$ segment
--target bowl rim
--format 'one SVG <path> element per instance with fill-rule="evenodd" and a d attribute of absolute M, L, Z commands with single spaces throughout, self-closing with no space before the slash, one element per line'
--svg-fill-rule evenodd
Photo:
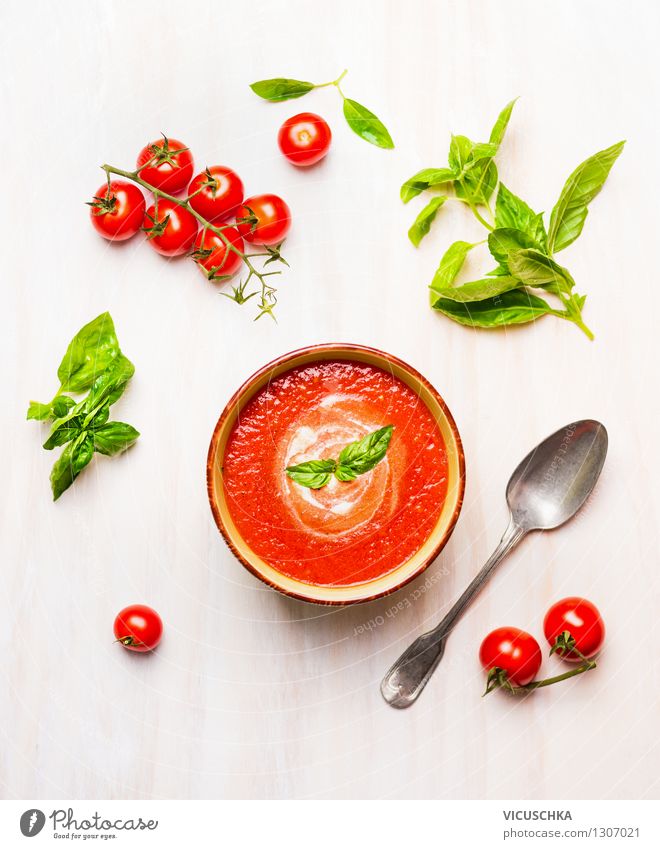
<path fill-rule="evenodd" d="M 238 561 L 253 575 L 269 587 L 288 597 L 312 604 L 327 606 L 345 606 L 368 602 L 391 595 L 417 578 L 434 562 L 449 541 L 459 517 L 464 499 L 466 474 L 463 444 L 455 421 L 444 399 L 431 383 L 416 369 L 394 355 L 371 346 L 354 343 L 332 342 L 304 346 L 281 355 L 270 361 L 256 371 L 242 383 L 227 402 L 214 427 L 207 455 L 206 471 L 208 499 L 215 523 L 226 544 Z M 251 397 L 248 393 L 263 376 L 299 357 L 314 354 L 335 356 L 339 359 L 350 357 L 351 352 L 373 355 L 397 366 L 423 385 L 442 410 L 454 440 L 459 473 L 456 501 L 452 515 L 443 534 L 430 552 L 420 563 L 417 569 L 395 585 L 367 596 L 348 599 L 315 599 L 287 589 L 268 579 L 239 552 L 224 521 L 215 496 L 215 463 L 218 443 L 226 421 L 237 404 Z"/>

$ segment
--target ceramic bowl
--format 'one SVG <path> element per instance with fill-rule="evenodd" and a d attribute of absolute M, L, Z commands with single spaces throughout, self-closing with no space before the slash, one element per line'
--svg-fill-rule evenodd
<path fill-rule="evenodd" d="M 394 592 L 421 574 L 434 560 L 449 540 L 461 510 L 465 484 L 465 466 L 461 439 L 452 415 L 440 395 L 420 373 L 394 356 L 372 348 L 352 344 L 334 343 L 308 347 L 283 355 L 259 370 L 242 385 L 227 404 L 215 427 L 209 448 L 207 464 L 207 483 L 210 505 L 217 526 L 233 553 L 247 569 L 269 586 L 291 597 L 319 604 L 344 605 L 368 601 Z M 360 584 L 348 586 L 317 586 L 299 581 L 283 574 L 256 554 L 245 542 L 234 523 L 226 501 L 222 478 L 223 458 L 228 438 L 241 411 L 253 396 L 272 380 L 289 369 L 321 361 L 344 359 L 371 364 L 392 373 L 415 391 L 426 405 L 437 423 L 444 439 L 448 457 L 448 489 L 446 499 L 437 523 L 424 544 L 411 558 L 387 574 Z"/>

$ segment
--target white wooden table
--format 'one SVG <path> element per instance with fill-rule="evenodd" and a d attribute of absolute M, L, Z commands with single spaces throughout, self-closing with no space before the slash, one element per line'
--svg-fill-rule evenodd
<path fill-rule="evenodd" d="M 312 10 L 304 0 L 250 4 L 161 1 L 159 13 L 138 4 L 91 2 L 5 4 L 1 16 L 2 222 L 3 504 L 0 639 L 0 782 L 6 798 L 423 797 L 658 797 L 660 789 L 658 621 L 658 279 L 653 260 L 658 242 L 658 6 L 649 0 L 625 9 L 619 2 L 337 2 Z M 294 347 L 329 340 L 355 341 L 391 351 L 424 372 L 445 397 L 463 434 L 468 468 L 466 503 L 451 542 L 423 579 L 389 599 L 347 609 L 322 609 L 289 600 L 262 586 L 233 559 L 213 524 L 205 493 L 205 458 L 212 427 L 232 391 L 261 364 Z M 591 344 L 572 325 L 551 319 L 511 332 L 479 333 L 454 324 L 428 309 L 426 284 L 448 243 L 482 233 L 466 212 L 446 209 L 418 252 L 405 239 L 419 204 L 398 202 L 398 185 L 420 166 L 444 165 L 451 130 L 485 140 L 500 107 L 520 94 L 499 160 L 502 179 L 536 208 L 550 210 L 569 172 L 586 156 L 624 137 L 628 144 L 588 218 L 582 238 L 562 255 L 588 299 L 585 316 L 598 338 Z M 292 268 L 282 278 L 277 326 L 220 297 L 187 260 L 166 262 L 138 240 L 111 248 L 88 226 L 86 201 L 102 182 L 101 162 L 131 167 L 139 148 L 162 130 L 189 143 L 199 164 L 228 163 L 240 172 L 250 193 L 273 190 L 289 200 L 296 222 L 285 249 Z M 399 713 L 382 702 L 377 685 L 383 673 L 411 638 L 433 624 L 488 556 L 506 524 L 504 489 L 510 470 L 541 437 L 579 416 L 600 418 L 610 430 L 610 454 L 597 492 L 576 521 L 555 533 L 530 537 L 516 551 L 458 626 L 441 667 L 414 709 Z M 72 333 L 107 308 L 137 374 L 116 412 L 143 432 L 136 448 L 118 460 L 97 459 L 58 503 L 51 503 L 47 474 L 55 457 L 41 449 L 42 427 L 23 420 L 28 399 L 51 397 L 57 363 Z M 498 693 L 483 700 L 478 644 L 491 627 L 512 623 L 542 637 L 541 621 L 550 602 L 573 593 L 596 601 L 608 624 L 608 643 L 597 671 L 518 703 Z M 284 74 L 323 82 L 349 67 L 345 90 L 381 116 L 397 141 L 395 152 L 379 151 L 356 138 L 344 124 L 336 92 L 326 88 L 298 102 L 269 106 L 250 93 L 248 82 Z M 276 129 L 287 116 L 308 108 L 327 117 L 334 131 L 333 150 L 323 165 L 307 173 L 288 166 L 275 145 Z M 135 600 L 151 604 L 163 614 L 167 634 L 154 657 L 134 656 L 113 643 L 112 621 L 119 608 Z"/>

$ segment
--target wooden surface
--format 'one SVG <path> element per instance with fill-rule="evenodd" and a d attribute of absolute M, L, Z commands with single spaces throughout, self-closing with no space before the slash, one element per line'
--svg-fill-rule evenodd
<path fill-rule="evenodd" d="M 0 638 L 0 779 L 5 797 L 226 797 L 657 798 L 660 790 L 659 683 L 657 280 L 658 5 L 650 2 L 371 2 L 242 4 L 162 0 L 157 13 L 143 5 L 93 2 L 5 4 L 1 14 L 2 232 L 3 503 Z M 322 609 L 289 600 L 262 586 L 233 559 L 214 526 L 206 498 L 204 468 L 211 428 L 234 389 L 260 365 L 294 347 L 321 341 L 356 341 L 390 351 L 422 371 L 443 394 L 463 434 L 468 470 L 465 507 L 449 546 L 423 578 L 390 599 L 348 609 Z M 550 210 L 569 172 L 586 156 L 624 137 L 629 144 L 590 213 L 582 237 L 561 256 L 588 297 L 584 316 L 597 335 L 592 344 L 572 325 L 551 319 L 512 332 L 472 332 L 430 311 L 425 288 L 444 249 L 456 238 L 475 239 L 482 231 L 461 208 L 446 208 L 418 252 L 406 241 L 406 228 L 422 204 L 398 202 L 398 185 L 420 166 L 444 165 L 451 130 L 484 140 L 501 106 L 520 94 L 499 159 L 502 179 L 535 208 Z M 139 148 L 162 130 L 189 143 L 199 164 L 227 163 L 241 172 L 248 192 L 275 191 L 289 200 L 296 223 L 285 249 L 292 268 L 282 276 L 277 326 L 220 297 L 187 260 L 166 262 L 139 240 L 111 248 L 93 233 L 84 201 L 102 184 L 101 162 L 131 168 Z M 490 554 L 506 524 L 504 489 L 511 469 L 539 439 L 579 416 L 601 418 L 610 432 L 610 453 L 596 493 L 575 522 L 556 532 L 528 538 L 512 555 L 452 635 L 443 664 L 413 710 L 397 713 L 380 699 L 378 680 L 406 644 L 435 621 Z M 43 426 L 23 421 L 28 400 L 51 397 L 57 363 L 74 331 L 107 308 L 137 375 L 115 412 L 143 432 L 136 449 L 116 460 L 97 459 L 59 503 L 51 503 L 47 476 L 55 456 L 42 450 Z M 597 671 L 519 702 L 498 693 L 483 700 L 478 644 L 491 627 L 512 623 L 542 637 L 541 620 L 550 603 L 568 594 L 584 594 L 599 605 L 608 625 L 608 643 Z M 254 79 L 285 74 L 323 82 L 346 68 L 345 91 L 383 117 L 398 146 L 387 153 L 358 140 L 344 124 L 337 94 L 329 88 L 290 104 L 266 105 L 247 89 Z M 324 114 L 334 129 L 333 151 L 321 167 L 296 171 L 279 155 L 274 138 L 281 121 L 304 108 Z M 154 605 L 166 621 L 166 636 L 154 657 L 133 656 L 112 642 L 112 621 L 118 609 L 135 600 Z"/>

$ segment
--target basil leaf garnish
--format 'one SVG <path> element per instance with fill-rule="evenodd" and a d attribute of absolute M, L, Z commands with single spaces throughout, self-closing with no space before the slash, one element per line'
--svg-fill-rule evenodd
<path fill-rule="evenodd" d="M 413 224 L 408 232 L 409 239 L 415 247 L 418 247 L 423 237 L 429 233 L 431 224 L 434 221 L 438 211 L 448 198 L 441 195 L 431 199 L 418 215 Z"/>
<path fill-rule="evenodd" d="M 591 156 L 577 167 L 569 177 L 551 214 L 548 236 L 548 248 L 550 253 L 562 250 L 573 242 L 581 233 L 588 211 L 588 204 L 597 196 L 605 182 L 614 163 L 622 151 L 626 141 L 622 141 Z"/>
<path fill-rule="evenodd" d="M 81 328 L 71 341 L 57 371 L 62 391 L 81 392 L 90 388 L 96 376 L 105 370 L 120 352 L 113 321 L 109 313 L 105 312 Z"/>
<path fill-rule="evenodd" d="M 303 486 L 313 489 L 318 489 L 328 484 L 336 468 L 336 462 L 333 460 L 312 460 L 286 468 L 287 475 L 295 482 Z"/>
<path fill-rule="evenodd" d="M 507 262 L 510 254 L 528 248 L 538 248 L 539 246 L 535 240 L 525 232 L 521 230 L 513 228 L 497 228 L 490 233 L 488 239 L 489 249 L 492 255 L 500 264 L 504 270 L 508 268 Z"/>
<path fill-rule="evenodd" d="M 110 405 L 121 396 L 134 372 L 134 366 L 120 350 L 112 319 L 108 313 L 103 313 L 85 326 L 74 336 L 58 369 L 58 374 L 61 384 L 60 391 L 48 405 L 31 401 L 27 415 L 28 419 L 52 420 L 49 436 L 42 446 L 48 451 L 60 446 L 65 446 L 51 473 L 51 484 L 54 500 L 58 499 L 90 461 L 95 451 L 110 455 L 116 454 L 133 444 L 140 434 L 132 426 L 119 422 L 108 422 Z M 74 393 L 90 390 L 81 402 L 61 392 L 63 388 Z"/>
<path fill-rule="evenodd" d="M 496 328 L 508 325 L 527 323 L 547 314 L 564 315 L 552 309 L 547 302 L 523 290 L 514 290 L 480 301 L 464 303 L 441 297 L 433 304 L 433 308 L 460 324 L 477 328 Z"/>
<path fill-rule="evenodd" d="M 436 187 L 453 181 L 456 175 L 452 169 L 448 168 L 427 168 L 418 172 L 406 181 L 401 187 L 400 192 L 401 199 L 405 204 L 413 198 L 430 187 Z"/>
<path fill-rule="evenodd" d="M 93 442 L 95 450 L 107 456 L 113 456 L 126 450 L 136 441 L 140 434 L 135 428 L 128 424 L 116 421 L 112 421 L 94 429 L 92 433 Z"/>
<path fill-rule="evenodd" d="M 511 228 L 520 230 L 527 234 L 545 250 L 547 246 L 547 236 L 544 225 L 542 214 L 535 213 L 525 202 L 510 191 L 504 184 L 500 182 L 495 207 L 495 228 Z"/>
<path fill-rule="evenodd" d="M 26 417 L 29 420 L 46 420 L 51 417 L 51 411 L 52 409 L 51 404 L 44 404 L 39 402 L 31 401 L 29 405 Z"/>
<path fill-rule="evenodd" d="M 441 291 L 451 285 L 461 269 L 468 253 L 475 245 L 464 241 L 456 241 L 447 250 L 443 256 L 430 285 L 430 288 L 435 291 Z"/>
<path fill-rule="evenodd" d="M 331 459 L 313 460 L 285 468 L 287 475 L 298 484 L 313 489 L 321 488 L 329 483 L 333 475 L 342 482 L 348 482 L 371 470 L 384 458 L 390 443 L 394 427 L 389 424 L 342 448 L 338 460 Z"/>
<path fill-rule="evenodd" d="M 316 87 L 310 82 L 284 78 L 273 78 L 259 81 L 252 83 L 250 87 L 254 93 L 266 100 L 273 102 L 280 102 L 301 97 Z"/>
<path fill-rule="evenodd" d="M 521 281 L 515 277 L 506 275 L 499 275 L 468 282 L 460 286 L 441 289 L 433 289 L 431 304 L 434 308 L 438 299 L 442 300 L 447 299 L 458 302 L 468 303 L 482 301 L 522 287 Z"/>
<path fill-rule="evenodd" d="M 393 425 L 387 425 L 367 435 L 360 440 L 349 444 L 341 451 L 338 462 L 338 470 L 343 469 L 345 473 L 355 473 L 355 475 L 361 475 L 372 469 L 385 457 L 393 432 Z"/>
<path fill-rule="evenodd" d="M 490 138 L 490 142 L 498 146 L 501 144 L 514 106 L 517 100 L 517 97 L 506 105 L 499 115 L 491 132 Z"/>
<path fill-rule="evenodd" d="M 387 129 L 376 115 L 359 103 L 349 98 L 345 98 L 343 108 L 344 115 L 348 124 L 356 134 L 373 145 L 386 149 L 394 149 L 394 143 Z"/>
<path fill-rule="evenodd" d="M 53 495 L 53 500 L 57 500 L 62 494 L 74 481 L 87 464 L 91 461 L 94 451 L 93 441 L 89 434 L 82 432 L 75 440 L 67 445 L 53 467 L 50 478 Z"/>

